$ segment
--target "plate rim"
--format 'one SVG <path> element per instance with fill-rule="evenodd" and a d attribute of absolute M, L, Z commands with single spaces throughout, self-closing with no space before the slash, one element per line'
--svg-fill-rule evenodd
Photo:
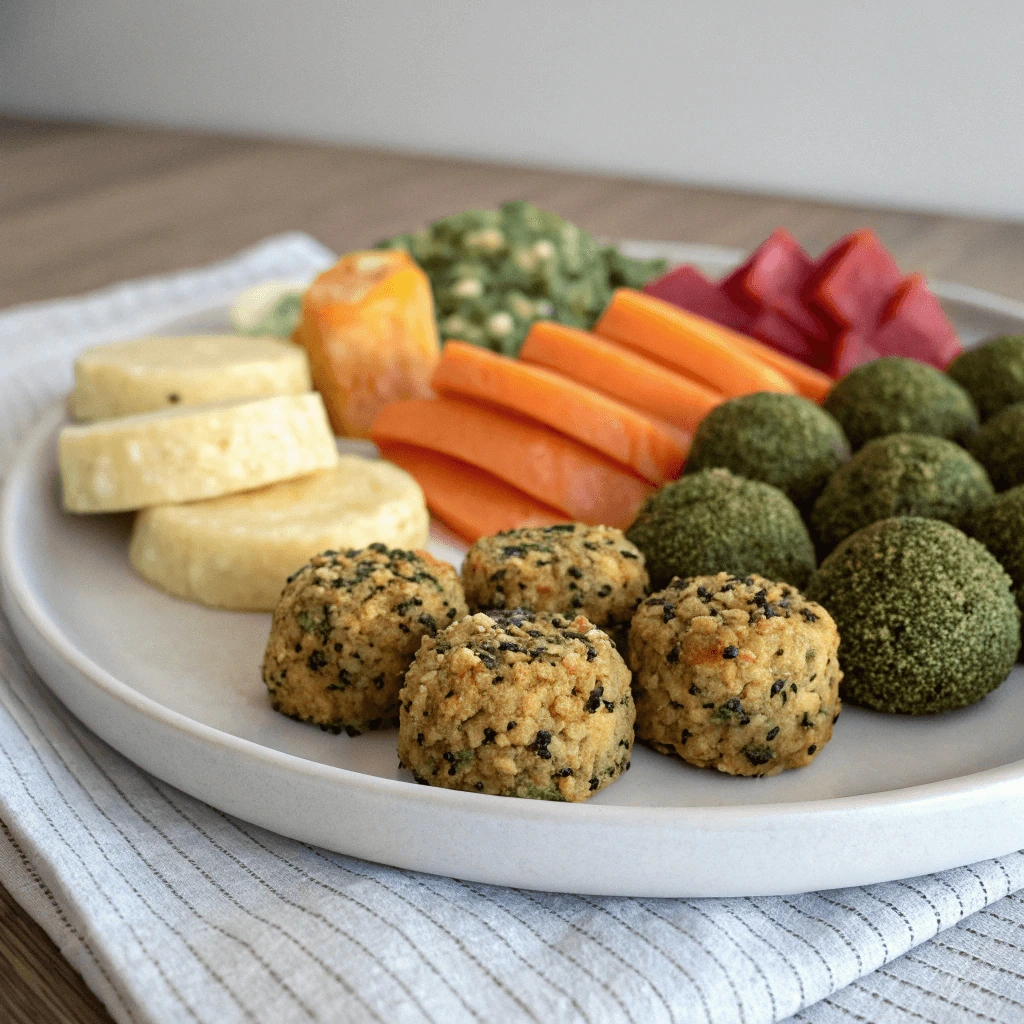
<path fill-rule="evenodd" d="M 295 839 L 404 868 L 523 888 L 640 896 L 741 896 L 782 894 L 846 885 L 860 885 L 944 869 L 1011 852 L 1024 843 L 1024 831 L 1012 828 L 1013 811 L 1024 799 L 1024 759 L 939 781 L 857 795 L 761 804 L 659 806 L 580 804 L 519 800 L 415 785 L 401 779 L 386 778 L 284 752 L 207 725 L 142 694 L 89 657 L 63 634 L 24 572 L 31 567 L 16 551 L 18 494 L 39 477 L 39 458 L 53 459 L 44 447 L 66 413 L 61 402 L 40 416 L 16 447 L 0 496 L 0 597 L 15 635 L 49 690 L 88 728 L 143 769 L 224 810 Z M 497 866 L 464 854 L 457 869 L 433 850 L 403 848 L 368 831 L 344 840 L 309 836 L 317 828 L 258 808 L 245 813 L 236 808 L 253 804 L 149 748 L 124 739 L 86 703 L 91 700 L 119 705 L 146 733 L 179 734 L 181 741 L 208 759 L 222 758 L 263 772 L 261 779 L 272 788 L 307 781 L 312 796 L 328 795 L 366 820 L 366 801 L 385 802 L 401 828 L 409 828 L 445 814 L 453 821 L 493 830 L 511 826 L 526 830 L 524 836 L 607 837 L 607 829 L 627 827 L 629 836 L 649 836 L 653 847 L 676 853 L 678 839 L 685 838 L 713 855 L 726 840 L 756 835 L 767 842 L 786 842 L 798 827 L 816 834 L 813 843 L 834 860 L 814 867 L 797 882 L 756 877 L 741 854 L 729 854 L 742 870 L 735 879 L 720 878 L 691 851 L 683 854 L 694 880 L 678 866 L 648 868 L 650 876 L 612 877 L 582 886 L 562 869 L 539 867 L 527 854 Z M 917 836 L 926 824 L 958 824 L 960 835 L 937 851 L 919 837 L 896 856 L 871 852 L 872 837 L 900 820 L 901 813 L 916 815 Z M 931 283 L 941 299 L 1024 321 L 1024 303 L 949 282 Z M 724 269 L 745 256 L 738 250 L 664 242 L 639 242 L 650 253 Z M 859 840 L 860 858 L 851 862 L 845 836 L 848 827 Z M 64 694 L 82 679 L 90 686 L 71 704 Z M 226 303 L 215 300 L 204 309 L 220 311 Z M 994 837 L 983 843 L 981 825 Z M 42 666 L 55 666 L 53 680 Z"/>

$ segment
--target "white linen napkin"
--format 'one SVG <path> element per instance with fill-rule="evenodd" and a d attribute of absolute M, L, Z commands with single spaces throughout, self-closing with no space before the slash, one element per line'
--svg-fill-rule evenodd
<path fill-rule="evenodd" d="M 937 1024 L 944 1022 L 1024 1022 L 1024 853 L 912 880 L 793 897 L 683 900 L 587 897 L 504 889 L 378 866 L 303 845 L 223 815 L 139 770 L 80 725 L 46 690 L 0 618 L 0 880 L 48 933 L 119 1022 L 436 1022 L 677 1022 L 760 1024 L 781 1020 Z M 286 234 L 207 269 L 126 284 L 80 299 L 25 306 L 0 315 L 0 467 L 34 417 L 70 384 L 70 357 L 87 343 L 152 330 L 169 318 L 201 309 L 260 279 L 311 275 L 331 261 L 330 252 L 306 236 Z"/>

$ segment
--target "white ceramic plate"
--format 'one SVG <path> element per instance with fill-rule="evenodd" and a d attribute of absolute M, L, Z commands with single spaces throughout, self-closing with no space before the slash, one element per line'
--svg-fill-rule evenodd
<path fill-rule="evenodd" d="M 148 771 L 227 812 L 291 837 L 371 860 L 484 882 L 558 891 L 645 896 L 709 896 L 775 894 L 863 884 L 947 868 L 1024 848 L 1024 669 L 1017 667 L 999 690 L 971 709 L 927 719 L 892 718 L 847 706 L 827 749 L 808 768 L 754 781 L 695 769 L 637 746 L 631 771 L 583 806 L 518 800 L 420 787 L 398 768 L 394 730 L 353 738 L 329 735 L 271 712 L 259 672 L 270 616 L 215 611 L 176 600 L 148 586 L 133 573 L 126 554 L 130 517 L 73 517 L 60 511 L 54 440 L 64 415 L 54 409 L 26 440 L 8 478 L 0 524 L 4 607 L 33 664 L 63 702 L 102 738 Z M 962 334 L 968 341 L 999 331 L 1024 331 L 1024 307 L 967 288 L 937 286 Z M 634 245 L 632 250 L 725 269 L 738 256 L 719 249 Z M 224 329 L 227 309 L 219 308 L 168 329 Z M 439 529 L 431 545 L 437 555 L 458 560 L 461 548 Z"/>

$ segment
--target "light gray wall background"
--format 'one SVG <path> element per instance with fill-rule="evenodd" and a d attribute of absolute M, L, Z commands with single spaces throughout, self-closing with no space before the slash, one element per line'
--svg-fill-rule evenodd
<path fill-rule="evenodd" d="M 405 0 L 0 0 L 0 109 L 23 114 L 133 122 L 298 137 L 823 197 L 1024 219 L 1024 0 L 716 0 L 665 2 L 657 0 Z"/>

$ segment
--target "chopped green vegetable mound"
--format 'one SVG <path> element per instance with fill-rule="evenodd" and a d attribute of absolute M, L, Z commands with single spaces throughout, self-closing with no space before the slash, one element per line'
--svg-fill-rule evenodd
<path fill-rule="evenodd" d="M 826 397 L 823 405 L 841 424 L 855 452 L 871 439 L 896 433 L 910 433 L 934 435 L 961 442 L 978 427 L 978 414 L 970 395 L 958 384 L 940 371 L 924 363 L 904 357 L 883 357 L 855 368 L 837 382 Z"/>
<path fill-rule="evenodd" d="M 942 438 L 913 434 L 894 434 L 869 441 L 852 459 L 832 476 L 813 508 L 810 519 L 812 531 L 822 554 L 831 550 L 849 535 L 874 522 L 896 516 L 915 516 L 942 520 L 958 526 L 968 512 L 994 495 L 993 487 L 983 467 L 958 445 Z"/>
<path fill-rule="evenodd" d="M 685 467 L 686 474 L 720 466 L 746 478 L 771 484 L 784 492 L 802 512 L 808 512 L 830 477 L 850 456 L 850 448 L 842 429 L 833 417 L 808 399 L 793 395 L 763 392 L 732 399 L 716 407 L 702 420 L 695 434 Z"/>
<path fill-rule="evenodd" d="M 1024 401 L 1024 334 L 993 338 L 974 348 L 962 352 L 947 368 L 948 375 L 966 389 L 976 403 L 983 420 L 987 420 L 1011 404 Z"/>
<path fill-rule="evenodd" d="M 428 275 L 432 287 L 441 340 L 457 339 L 512 356 L 517 355 L 532 322 L 545 319 L 588 330 L 603 311 L 616 287 L 639 288 L 668 268 L 664 260 L 633 260 L 612 247 L 601 248 L 590 234 L 555 215 L 521 201 L 504 203 L 498 210 L 470 210 L 438 221 L 425 229 L 381 242 L 380 248 L 405 248 Z"/>
<path fill-rule="evenodd" d="M 996 491 L 1003 491 L 1024 483 L 1024 402 L 1019 402 L 1005 408 L 988 420 L 968 442 L 969 450 L 988 472 Z"/>
<path fill-rule="evenodd" d="M 801 588 L 816 566 L 812 541 L 796 507 L 777 487 L 739 477 L 724 469 L 707 469 L 665 485 L 649 499 L 625 535 L 643 552 L 653 590 L 665 588 L 676 575 L 683 578 L 726 572 L 742 577 L 752 573 Z"/>
<path fill-rule="evenodd" d="M 1007 573 L 982 545 L 947 523 L 912 516 L 879 521 L 851 535 L 824 561 L 806 588 L 807 597 L 822 604 L 834 618 L 841 637 L 839 657 L 844 674 L 841 698 L 884 712 L 915 715 L 938 713 L 971 705 L 998 686 L 1011 670 L 1020 648 L 1020 618 Z"/>

